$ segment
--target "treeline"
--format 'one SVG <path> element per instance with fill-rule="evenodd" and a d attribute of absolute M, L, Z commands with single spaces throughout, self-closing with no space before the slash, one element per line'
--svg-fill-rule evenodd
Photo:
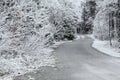
<path fill-rule="evenodd" d="M 4 50 L 9 52 L 11 50 L 16 51 L 19 53 L 18 51 L 29 51 L 29 52 L 34 50 L 35 52 L 35 49 L 38 49 L 38 47 L 50 46 L 51 45 L 56 41 L 65 40 L 73 40 L 75 37 L 76 31 L 76 27 L 79 21 L 78 22 L 79 16 L 78 18 L 79 10 L 77 14 L 75 11 L 74 3 L 73 3 L 68 0 L 27 0 L 0 0 L 0 41 L 5 43 L 3 44 L 8 46 L 5 49 L 3 45 L 0 50 L 1 51 L 3 51 Z"/>
<path fill-rule="evenodd" d="M 51 49 L 48 48 L 56 42 L 56 41 L 65 40 L 73 40 L 75 37 L 76 24 L 80 21 L 78 19 L 79 10 L 77 14 L 74 10 L 75 10 L 74 3 L 73 3 L 68 0 L 0 0 L 0 61 L 1 59 L 0 64 L 1 64 L 0 69 L 0 75 L 3 76 L 7 74 L 14 73 L 22 74 L 21 73 L 21 72 L 30 70 L 34 69 L 34 70 L 41 66 L 52 65 L 53 65 L 54 61 L 53 57 L 51 55 Z M 13 68 L 14 65 L 14 70 Z"/>
<path fill-rule="evenodd" d="M 103 40 L 108 40 L 110 41 L 110 45 L 112 46 L 116 46 L 119 47 L 120 37 L 120 8 L 119 4 L 120 4 L 119 0 L 116 0 L 112 1 L 108 3 L 104 3 L 103 6 L 98 7 L 100 8 L 100 9 L 96 15 L 96 19 L 94 21 L 94 26 L 95 24 L 94 30 L 94 34 L 96 38 Z"/>
<path fill-rule="evenodd" d="M 96 13 L 96 5 L 97 7 L 96 1 L 92 0 L 90 0 L 83 3 L 83 9 L 81 19 L 83 20 L 79 23 L 79 27 L 80 31 L 79 29 L 80 33 L 84 34 L 88 33 L 92 33 L 93 31 L 93 27 L 94 27 L 93 23 Z"/>
<path fill-rule="evenodd" d="M 97 39 L 104 40 L 109 40 L 110 42 L 111 47 L 113 44 L 113 46 L 117 45 L 118 47 L 118 43 L 116 42 L 120 42 L 120 1 L 118 0 L 110 0 L 112 1 L 106 0 L 86 0 L 86 1 L 83 6 L 84 7 L 83 9 L 82 18 L 82 22 L 80 24 L 81 32 L 84 33 L 93 33 L 93 34 Z"/>

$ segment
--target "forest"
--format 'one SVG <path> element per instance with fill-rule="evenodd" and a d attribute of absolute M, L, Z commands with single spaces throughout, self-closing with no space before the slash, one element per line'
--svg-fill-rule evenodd
<path fill-rule="evenodd" d="M 20 74 L 26 71 L 26 72 L 32 70 L 32 69 L 36 69 L 41 66 L 45 66 L 48 65 L 52 66 L 56 63 L 55 62 L 54 56 L 51 56 L 51 51 L 50 46 L 54 45 L 57 42 L 72 40 L 75 40 L 77 37 L 77 35 L 92 35 L 97 39 L 101 41 L 109 41 L 108 45 L 115 48 L 119 49 L 120 47 L 120 0 L 0 0 L 0 65 L 0 76 L 2 77 L 7 74 L 13 74 L 17 73 Z"/>

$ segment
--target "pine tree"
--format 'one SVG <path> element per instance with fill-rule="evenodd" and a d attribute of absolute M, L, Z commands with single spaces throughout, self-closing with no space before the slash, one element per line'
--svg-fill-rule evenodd
<path fill-rule="evenodd" d="M 82 22 L 84 26 L 83 26 L 82 30 L 84 30 L 81 32 L 86 33 L 92 32 L 93 25 L 93 21 L 95 17 L 96 11 L 96 2 L 92 0 L 89 1 L 87 1 L 84 5 L 82 16 L 82 18 L 83 22 Z"/>
<path fill-rule="evenodd" d="M 117 24 L 118 32 L 117 30 L 118 36 L 118 40 L 120 43 L 120 0 L 118 0 L 118 10 L 117 15 L 118 21 L 117 19 Z"/>

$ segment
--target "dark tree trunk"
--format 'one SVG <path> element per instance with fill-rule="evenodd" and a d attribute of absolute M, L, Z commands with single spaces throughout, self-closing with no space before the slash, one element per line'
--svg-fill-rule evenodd
<path fill-rule="evenodd" d="M 111 33 L 112 21 L 112 13 L 110 11 L 109 16 L 109 36 L 110 46 L 112 46 L 112 42 Z"/>

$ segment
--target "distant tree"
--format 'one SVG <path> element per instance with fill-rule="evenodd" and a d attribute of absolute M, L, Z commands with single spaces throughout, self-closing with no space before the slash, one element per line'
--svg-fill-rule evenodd
<path fill-rule="evenodd" d="M 70 2 L 66 0 L 61 1 L 63 0 L 61 0 L 60 3 L 61 7 L 62 5 L 62 9 L 60 8 L 56 9 L 54 8 L 50 8 L 50 12 L 51 12 L 49 20 L 53 25 L 55 29 L 54 37 L 56 41 L 63 40 L 67 40 L 65 39 L 69 40 L 73 40 L 75 37 L 76 27 L 78 22 L 77 19 L 78 18 L 74 11 L 72 10 L 73 8 L 73 4 Z"/>
<path fill-rule="evenodd" d="M 117 20 L 117 24 L 118 32 L 117 30 L 118 36 L 119 39 L 118 40 L 120 43 L 120 0 L 118 0 L 118 5 L 117 18 L 118 18 Z"/>
<path fill-rule="evenodd" d="M 92 21 L 94 20 L 96 11 L 96 4 L 95 0 L 94 1 L 92 0 L 88 1 L 84 4 L 84 6 L 82 15 L 83 25 L 84 27 L 82 29 L 83 31 L 81 32 L 86 33 L 92 32 L 93 25 Z"/>

